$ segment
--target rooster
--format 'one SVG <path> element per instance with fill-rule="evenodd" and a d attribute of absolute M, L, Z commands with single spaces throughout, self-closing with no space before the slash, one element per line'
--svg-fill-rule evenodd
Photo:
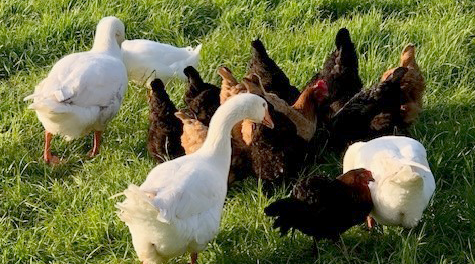
<path fill-rule="evenodd" d="M 273 227 L 280 229 L 281 236 L 287 234 L 290 229 L 296 229 L 314 238 L 314 247 L 316 250 L 316 243 L 322 239 L 329 239 L 335 242 L 338 240 L 340 235 L 353 226 L 364 222 L 373 207 L 370 190 L 368 186 L 369 182 L 374 180 L 370 171 L 363 169 L 356 169 L 347 172 L 332 180 L 324 177 L 316 176 L 303 179 L 296 183 L 293 189 L 290 197 L 276 201 L 265 208 L 264 212 L 268 216 L 276 218 Z"/>

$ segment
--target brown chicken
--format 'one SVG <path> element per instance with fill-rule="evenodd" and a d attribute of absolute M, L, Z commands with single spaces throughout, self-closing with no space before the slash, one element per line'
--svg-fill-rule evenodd
<path fill-rule="evenodd" d="M 177 110 L 173 103 L 166 92 L 163 82 L 159 79 L 155 79 L 150 83 L 151 88 L 148 101 L 150 110 L 149 115 L 149 120 L 148 141 L 147 145 L 149 153 L 159 162 L 163 162 L 171 158 L 172 159 L 184 155 L 185 152 L 180 143 L 180 136 L 183 132 L 182 125 L 178 119 L 174 114 Z"/>
<path fill-rule="evenodd" d="M 340 235 L 353 226 L 363 223 L 373 208 L 373 204 L 368 183 L 374 180 L 370 171 L 363 169 L 354 169 L 332 180 L 325 177 L 315 176 L 303 179 L 296 183 L 289 198 L 282 199 L 275 202 L 266 207 L 264 211 L 267 216 L 276 217 L 273 228 L 280 228 L 280 232 L 283 236 L 291 229 L 297 229 L 309 236 L 313 236 L 314 242 L 314 249 L 317 249 L 316 244 L 320 239 L 329 239 L 335 241 L 339 239 Z"/>
<path fill-rule="evenodd" d="M 415 46 L 412 44 L 408 44 L 403 51 L 400 58 L 400 66 L 409 69 L 401 81 L 401 87 L 403 94 L 401 109 L 401 113 L 405 126 L 410 126 L 415 122 L 422 110 L 423 104 L 423 94 L 425 90 L 425 83 L 424 78 L 415 59 Z M 382 77 L 381 81 L 385 80 L 393 73 L 396 67 L 385 72 Z"/>
<path fill-rule="evenodd" d="M 298 172 L 304 163 L 304 158 L 307 152 L 308 143 L 312 138 L 315 131 L 315 113 L 314 108 L 326 98 L 328 91 L 324 82 L 305 91 L 302 94 L 295 104 L 296 109 L 290 106 L 276 95 L 271 93 L 266 93 L 259 81 L 258 77 L 254 75 L 254 79 L 244 78 L 243 83 L 249 91 L 249 92 L 263 96 L 269 103 L 269 111 L 274 122 L 274 129 L 268 129 L 258 124 L 254 125 L 255 129 L 252 134 L 252 142 L 250 146 L 250 155 L 254 173 L 266 183 L 274 182 L 278 183 L 286 178 L 296 178 Z M 305 115 L 298 111 L 306 111 Z"/>
<path fill-rule="evenodd" d="M 218 74 L 222 77 L 222 81 L 220 95 L 220 104 L 222 104 L 228 99 L 237 94 L 244 93 L 248 92 L 247 91 L 246 87 L 237 81 L 230 70 L 227 67 L 223 66 L 218 69 Z"/>
<path fill-rule="evenodd" d="M 232 151 L 231 164 L 228 182 L 230 184 L 237 180 L 243 179 L 250 174 L 250 165 L 247 151 L 247 147 L 243 141 L 240 131 L 242 126 L 238 124 L 232 129 Z M 205 140 L 207 135 L 208 127 L 198 120 L 181 111 L 174 114 L 183 121 L 183 133 L 181 137 L 181 143 L 187 155 L 194 152 L 201 147 Z M 224 101 L 231 97 L 227 97 Z"/>
<path fill-rule="evenodd" d="M 183 124 L 183 132 L 181 136 L 181 144 L 186 154 L 190 154 L 194 152 L 200 148 L 204 142 L 207 135 L 208 127 L 198 120 L 194 118 L 189 116 L 185 113 L 181 111 L 175 112 L 175 116 L 181 120 Z"/>

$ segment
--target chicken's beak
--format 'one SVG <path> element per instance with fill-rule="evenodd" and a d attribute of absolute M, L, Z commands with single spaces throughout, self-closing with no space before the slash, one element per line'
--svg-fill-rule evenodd
<path fill-rule="evenodd" d="M 272 129 L 274 128 L 274 124 L 268 111 L 268 109 L 265 110 L 265 115 L 263 121 L 262 119 L 262 124 L 263 124 L 268 127 Z"/>

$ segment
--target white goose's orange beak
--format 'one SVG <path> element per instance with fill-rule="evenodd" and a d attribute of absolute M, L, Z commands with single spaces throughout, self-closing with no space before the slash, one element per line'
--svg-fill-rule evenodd
<path fill-rule="evenodd" d="M 263 124 L 271 129 L 275 128 L 274 127 L 274 124 L 268 111 L 268 109 L 265 110 L 265 115 L 263 121 L 262 119 L 262 124 Z"/>

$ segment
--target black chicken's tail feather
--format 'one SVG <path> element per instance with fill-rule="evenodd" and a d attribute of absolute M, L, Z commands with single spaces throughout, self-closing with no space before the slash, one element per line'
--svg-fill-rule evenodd
<path fill-rule="evenodd" d="M 265 215 L 272 217 L 276 217 L 274 223 L 273 228 L 280 228 L 280 232 L 282 236 L 288 233 L 291 228 L 299 229 L 303 228 L 309 212 L 308 204 L 294 198 L 290 197 L 276 201 L 264 209 Z"/>
<path fill-rule="evenodd" d="M 349 31 L 345 28 L 341 28 L 338 32 L 336 36 L 335 42 L 336 46 L 338 49 L 344 46 L 347 46 L 352 44 L 350 35 Z"/>
<path fill-rule="evenodd" d="M 189 66 L 185 68 L 184 71 L 185 76 L 187 76 L 189 83 L 193 85 L 194 86 L 199 86 L 199 85 L 204 83 L 204 82 L 199 73 L 194 67 L 190 66 Z"/>
<path fill-rule="evenodd" d="M 264 45 L 263 44 L 260 40 L 261 39 L 257 39 L 253 41 L 252 41 L 251 45 L 253 49 L 253 53 L 256 55 L 263 57 L 268 57 L 268 55 Z"/>
<path fill-rule="evenodd" d="M 164 83 L 161 80 L 161 79 L 156 78 L 158 79 L 154 79 L 150 84 L 151 87 L 154 93 L 159 93 L 165 89 Z"/>

